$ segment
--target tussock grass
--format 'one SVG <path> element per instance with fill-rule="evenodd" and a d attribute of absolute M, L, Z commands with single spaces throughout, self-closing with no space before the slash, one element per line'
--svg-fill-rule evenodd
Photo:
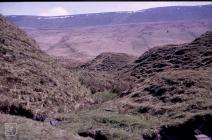
<path fill-rule="evenodd" d="M 94 108 L 87 110 L 82 110 L 78 112 L 66 114 L 63 115 L 66 116 L 65 120 L 59 127 L 59 128 L 74 132 L 72 133 L 75 133 L 79 131 L 86 131 L 90 132 L 97 130 L 101 130 L 101 132 L 110 140 L 117 139 L 124 139 L 129 138 L 135 140 L 140 138 L 143 132 L 147 129 L 149 129 L 155 127 L 157 123 L 158 125 L 158 121 L 156 118 L 152 117 L 151 118 L 139 115 L 121 113 L 117 110 L 115 109 L 111 109 L 111 111 L 107 111 L 104 109 L 109 108 L 107 101 L 104 104 Z"/>

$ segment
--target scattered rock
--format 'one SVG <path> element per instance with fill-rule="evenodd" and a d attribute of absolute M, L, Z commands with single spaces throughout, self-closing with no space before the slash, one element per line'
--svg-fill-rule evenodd
<path fill-rule="evenodd" d="M 110 109 L 102 109 L 103 111 L 110 112 L 116 112 L 114 110 Z"/>
<path fill-rule="evenodd" d="M 212 140 L 211 137 L 208 136 L 203 134 L 198 134 L 200 135 L 196 135 L 194 136 L 198 139 L 196 140 Z"/>
<path fill-rule="evenodd" d="M 50 125 L 55 126 L 59 125 L 59 121 L 57 120 L 50 120 L 49 124 L 50 122 Z"/>
<path fill-rule="evenodd" d="M 107 140 L 107 137 L 103 134 L 102 134 L 101 130 L 96 130 L 95 132 L 87 131 L 89 130 L 85 131 L 79 131 L 78 134 L 79 136 L 86 137 L 90 137 L 94 139 L 95 140 Z"/>

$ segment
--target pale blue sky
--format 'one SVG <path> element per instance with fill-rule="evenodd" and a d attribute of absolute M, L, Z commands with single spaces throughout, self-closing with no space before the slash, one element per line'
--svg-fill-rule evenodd
<path fill-rule="evenodd" d="M 80 14 L 93 13 L 123 11 L 134 11 L 151 8 L 155 7 L 174 6 L 178 6 L 176 5 L 182 6 L 199 5 L 203 5 L 212 4 L 212 2 L 197 2 L 199 1 L 191 2 L 182 2 L 178 1 L 180 2 L 0 2 L 0 13 L 4 15 L 31 15 L 50 16 L 69 15 Z"/>

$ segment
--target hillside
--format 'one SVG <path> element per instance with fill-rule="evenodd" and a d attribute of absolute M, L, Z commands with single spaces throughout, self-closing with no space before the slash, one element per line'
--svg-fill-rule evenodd
<path fill-rule="evenodd" d="M 154 22 L 169 21 L 190 20 L 211 19 L 212 17 L 210 13 L 212 13 L 212 5 L 203 5 L 201 6 L 180 6 L 160 7 L 154 8 L 137 11 L 130 12 L 113 12 L 103 13 L 85 14 L 65 16 L 46 17 L 38 16 L 7 16 L 8 20 L 13 22 L 20 27 L 27 27 L 41 29 L 52 29 L 72 27 L 79 27 L 98 26 L 107 25 L 124 24 L 133 23 Z"/>
<path fill-rule="evenodd" d="M 114 73 L 115 70 L 109 70 L 109 74 L 114 74 L 117 76 L 111 78 L 115 80 L 118 78 L 124 78 L 117 81 L 120 82 L 124 79 L 132 79 L 127 83 L 132 85 L 127 88 L 128 89 L 122 90 L 121 94 L 114 94 L 110 92 L 103 92 L 100 94 L 102 99 L 106 99 L 106 101 L 93 108 L 87 110 L 83 110 L 75 114 L 71 113 L 67 118 L 75 127 L 71 127 L 70 124 L 62 123 L 62 127 L 63 127 L 69 130 L 80 128 L 77 131 L 80 136 L 87 137 L 93 137 L 98 131 L 105 137 L 112 140 L 129 139 L 136 140 L 140 139 L 149 140 L 197 140 L 197 137 L 203 137 L 211 138 L 212 104 L 212 100 L 211 96 L 212 90 L 212 72 L 211 61 L 212 55 L 210 55 L 212 41 L 212 32 L 208 31 L 190 43 L 177 45 L 168 45 L 154 48 L 149 50 L 138 58 L 127 67 L 117 73 Z M 94 74 L 82 74 L 82 77 L 90 77 L 90 81 L 88 87 L 94 85 L 97 87 L 101 85 L 95 84 L 101 81 L 100 75 Z M 96 65 L 92 65 L 94 68 L 99 66 L 98 64 L 105 56 L 111 56 L 110 52 L 105 54 L 98 59 L 95 58 L 92 62 L 98 63 Z M 112 54 L 117 57 L 124 58 L 120 55 Z M 108 69 L 99 68 L 104 72 L 108 70 Z M 107 79 L 105 83 L 111 83 Z M 98 93 L 93 94 L 97 97 Z M 114 62 L 118 62 L 116 58 Z M 93 73 L 97 70 L 93 69 Z M 82 122 L 86 119 L 86 123 Z"/>
<path fill-rule="evenodd" d="M 91 57 L 90 59 L 96 55 L 94 59 L 76 68 L 65 68 L 67 60 L 74 64 L 72 59 L 60 58 L 55 58 L 38 49 L 41 48 L 24 32 L 9 22 L 2 16 L 0 16 L 0 107 L 0 125 L 0 139 L 9 139 L 5 135 L 5 122 L 13 122 L 18 124 L 18 134 L 12 138 L 23 139 L 27 138 L 34 139 L 61 140 L 128 140 L 200 140 L 196 137 L 204 136 L 211 139 L 212 135 L 211 127 L 212 117 L 212 32 L 211 29 L 189 43 L 170 45 L 157 46 L 143 53 L 138 57 L 123 53 L 105 52 L 97 55 L 100 51 Z M 69 42 L 67 38 L 58 39 L 63 47 L 69 47 Z M 75 57 L 84 57 L 86 53 L 80 53 L 74 49 L 69 49 L 77 53 Z M 199 33 L 211 27 L 208 22 L 208 28 L 194 28 Z M 58 40 L 52 39 L 54 44 Z M 130 37 L 129 33 L 125 38 Z M 72 44 L 71 47 L 75 46 L 77 44 Z M 58 44 L 52 47 L 56 48 Z M 178 34 L 176 37 L 182 36 Z"/>
<path fill-rule="evenodd" d="M 157 117 L 164 127 L 158 128 L 158 132 L 144 135 L 144 138 L 150 140 L 162 139 L 166 140 L 173 139 L 196 139 L 194 135 L 203 134 L 211 135 L 211 126 L 207 124 L 211 121 L 212 117 L 205 114 L 212 114 L 212 100 L 211 96 L 212 92 L 212 56 L 211 52 L 212 48 L 212 31 L 208 31 L 190 43 L 186 44 L 171 46 L 158 47 L 151 49 L 143 54 L 135 61 L 133 66 L 127 71 L 132 78 L 136 80 L 134 87 L 127 94 L 117 101 L 121 111 L 135 113 L 151 117 Z M 201 118 L 205 116 L 204 115 L 208 117 L 205 123 Z"/>
<path fill-rule="evenodd" d="M 86 64 L 81 65 L 81 68 L 86 69 L 98 71 L 112 72 L 113 74 L 116 71 L 122 70 L 124 66 L 125 67 L 130 64 L 137 58 L 134 56 L 129 55 L 122 53 L 116 53 L 104 52 L 106 53 L 102 53 L 89 62 L 85 63 Z"/>
<path fill-rule="evenodd" d="M 0 106 L 0 112 L 13 115 L 18 115 L 42 121 L 51 116 L 50 113 L 61 112 L 67 112 L 74 109 L 76 102 L 82 102 L 86 100 L 86 96 L 90 94 L 90 91 L 80 84 L 78 77 L 75 76 L 75 74 L 70 72 L 59 64 L 52 58 L 45 53 L 39 50 L 34 40 L 32 40 L 22 31 L 10 23 L 6 21 L 4 17 L 1 16 L 0 19 L 1 24 L 0 37 L 0 60 L 1 58 L 0 65 L 0 89 L 1 93 Z"/>
<path fill-rule="evenodd" d="M 132 55 L 139 56 L 146 51 L 156 46 L 161 46 L 169 44 L 175 44 L 188 43 L 190 42 L 205 32 L 212 29 L 211 10 L 212 5 L 205 5 L 201 6 L 177 6 L 153 8 L 140 11 L 128 12 L 115 12 L 105 13 L 87 14 L 64 16 L 49 17 L 33 16 L 7 16 L 6 18 L 28 33 L 30 37 L 34 38 L 39 45 L 41 49 L 50 55 L 58 57 L 64 57 L 71 60 L 70 64 L 74 64 L 76 60 L 76 65 L 85 62 L 94 58 L 98 55 L 104 52 L 125 53 Z"/>
<path fill-rule="evenodd" d="M 195 39 L 208 30 L 212 30 L 212 20 L 207 19 L 205 20 L 199 20 L 191 21 L 187 20 L 183 21 L 167 22 L 138 23 L 132 24 L 118 25 L 102 26 L 98 26 L 78 28 L 54 29 L 55 30 L 43 29 L 31 29 L 23 28 L 28 34 L 30 36 L 36 40 L 42 50 L 46 52 L 47 54 L 59 57 L 61 56 L 70 59 L 83 62 L 90 60 L 94 58 L 98 55 L 104 52 L 122 53 L 126 53 L 130 55 L 140 56 L 143 53 L 149 49 L 156 46 L 161 46 L 169 44 L 175 44 L 188 43 Z"/>
<path fill-rule="evenodd" d="M 173 70 L 190 69 L 194 70 L 208 68 L 212 66 L 212 49 L 211 45 L 212 41 L 212 35 L 211 31 L 209 31 L 197 38 L 193 41 L 191 43 L 179 45 L 169 45 L 162 47 L 155 48 L 151 49 L 143 54 L 143 55 L 136 60 L 132 69 L 131 75 L 134 76 L 139 79 L 141 77 L 147 77 L 155 74 L 155 73 L 164 71 L 169 70 Z"/>

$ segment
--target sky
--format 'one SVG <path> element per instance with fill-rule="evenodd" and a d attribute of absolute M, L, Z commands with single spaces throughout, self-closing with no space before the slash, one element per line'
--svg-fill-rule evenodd
<path fill-rule="evenodd" d="M 151 8 L 157 7 L 174 6 L 188 6 L 201 5 L 205 5 L 212 4 L 212 2 L 205 1 L 205 2 L 200 1 L 190 2 L 183 2 L 177 1 L 179 2 L 0 2 L 0 14 L 5 15 L 27 15 L 48 16 L 55 16 L 72 15 L 79 14 L 96 13 L 107 12 L 128 11 L 136 11 Z"/>

